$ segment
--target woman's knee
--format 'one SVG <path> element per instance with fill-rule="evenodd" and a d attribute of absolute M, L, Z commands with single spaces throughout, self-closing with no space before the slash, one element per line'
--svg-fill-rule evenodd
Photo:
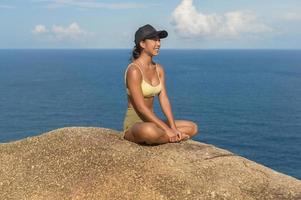
<path fill-rule="evenodd" d="M 142 136 L 144 140 L 150 142 L 155 142 L 158 138 L 162 136 L 163 132 L 161 132 L 157 126 L 155 124 L 151 123 L 146 123 L 142 126 L 140 130 L 141 138 Z"/>
<path fill-rule="evenodd" d="M 192 133 L 193 135 L 197 134 L 199 130 L 198 131 L 198 126 L 195 122 L 191 121 L 192 127 L 192 131 L 193 129 Z"/>

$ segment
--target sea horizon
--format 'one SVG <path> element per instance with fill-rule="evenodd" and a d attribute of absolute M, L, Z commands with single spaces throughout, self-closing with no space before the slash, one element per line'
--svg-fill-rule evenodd
<path fill-rule="evenodd" d="M 161 46 L 160 51 L 165 50 L 203 50 L 207 51 L 214 50 L 243 50 L 241 51 L 248 50 L 267 50 L 269 51 L 294 50 L 298 51 L 301 50 L 301 48 L 170 48 L 162 47 Z M 59 47 L 52 48 L 46 47 L 48 48 L 33 48 L 27 47 L 25 48 L 0 48 L 0 50 L 132 50 L 132 48 L 64 48 L 66 47 L 58 48 Z"/>

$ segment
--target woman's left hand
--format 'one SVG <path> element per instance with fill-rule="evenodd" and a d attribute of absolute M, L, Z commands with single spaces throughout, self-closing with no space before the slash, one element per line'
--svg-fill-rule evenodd
<path fill-rule="evenodd" d="M 177 131 L 177 135 L 180 141 L 181 140 L 186 140 L 190 138 L 189 135 L 186 134 L 179 131 L 180 130 L 175 129 L 176 133 Z"/>

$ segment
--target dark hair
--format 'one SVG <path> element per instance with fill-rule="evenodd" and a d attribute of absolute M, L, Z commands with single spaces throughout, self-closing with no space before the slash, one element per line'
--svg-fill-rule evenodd
<path fill-rule="evenodd" d="M 143 49 L 140 45 L 139 43 L 138 45 L 136 44 L 133 49 L 132 51 L 132 55 L 131 56 L 130 61 L 134 61 L 135 59 L 139 58 L 140 55 Z"/>

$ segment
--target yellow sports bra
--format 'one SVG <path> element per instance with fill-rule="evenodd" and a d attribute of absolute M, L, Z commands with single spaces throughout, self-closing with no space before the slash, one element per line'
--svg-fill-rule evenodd
<path fill-rule="evenodd" d="M 138 65 L 136 65 L 139 69 L 142 75 L 141 90 L 142 88 L 143 96 L 146 97 L 151 97 L 156 95 L 159 94 L 162 89 L 162 85 L 160 79 L 157 68 L 157 63 L 156 66 L 156 71 L 158 76 L 159 82 L 160 83 L 156 86 L 153 86 L 145 81 L 143 77 L 143 73 L 141 69 Z M 125 72 L 125 86 L 126 84 L 126 74 L 129 67 L 132 64 L 135 64 L 133 63 L 129 64 Z M 126 85 L 127 94 L 130 95 L 130 92 Z"/>

